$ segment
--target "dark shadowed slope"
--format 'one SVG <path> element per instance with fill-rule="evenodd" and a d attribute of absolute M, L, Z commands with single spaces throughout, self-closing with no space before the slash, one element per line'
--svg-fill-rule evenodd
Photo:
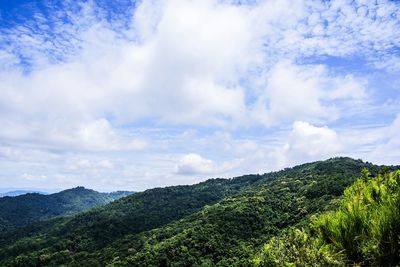
<path fill-rule="evenodd" d="M 39 220 L 43 220 L 59 216 L 70 215 L 78 213 L 91 208 L 100 206 L 130 194 L 130 192 L 98 193 L 99 192 L 81 187 L 65 190 L 54 194 L 46 195 L 35 193 L 31 193 L 13 197 L 4 197 L 0 198 L 0 233 L 3 233 L 11 231 Z"/>

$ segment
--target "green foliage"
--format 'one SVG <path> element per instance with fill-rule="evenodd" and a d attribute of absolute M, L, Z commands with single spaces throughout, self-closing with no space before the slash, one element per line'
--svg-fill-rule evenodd
<path fill-rule="evenodd" d="M 273 237 L 253 259 L 253 264 L 256 266 L 267 266 L 271 267 L 275 266 L 277 267 L 284 266 L 288 267 L 297 266 L 345 266 L 344 255 L 341 253 L 334 250 L 331 245 L 326 244 L 320 239 L 314 237 L 303 229 L 301 230 L 293 228 L 291 229 L 285 234 L 279 237 Z"/>
<path fill-rule="evenodd" d="M 0 235 L 14 230 L 18 228 L 40 220 L 49 219 L 55 217 L 75 214 L 91 208 L 100 206 L 108 203 L 112 201 L 131 194 L 130 192 L 124 192 L 124 191 L 109 193 L 101 193 L 81 187 L 66 190 L 50 195 L 43 195 L 35 193 L 31 193 L 14 197 L 4 197 L 0 198 Z"/>
<path fill-rule="evenodd" d="M 214 203 L 228 195 L 233 194 L 246 187 L 258 182 L 263 177 L 259 175 L 248 175 L 232 179 L 213 179 L 191 186 L 178 186 L 163 188 L 157 188 L 134 194 L 111 203 L 105 206 L 82 213 L 72 217 L 58 218 L 57 220 L 35 223 L 4 237 L 0 242 L 0 259 L 11 258 L 21 254 L 37 259 L 44 253 L 56 256 L 59 251 L 69 250 L 74 252 L 64 262 L 86 261 L 86 254 L 97 250 L 128 234 L 133 234 L 156 228 L 195 212 L 205 205 Z M 10 265 L 14 265 L 13 260 Z M 55 263 L 51 261 L 50 265 Z M 86 263 L 90 266 L 93 264 Z"/>
<path fill-rule="evenodd" d="M 364 265 L 383 266 L 397 266 L 400 262 L 400 171 L 390 173 L 383 171 L 376 178 L 365 181 L 361 179 L 357 180 L 353 185 L 346 190 L 340 207 L 337 211 L 328 213 L 321 216 L 313 221 L 313 226 L 317 231 L 319 236 L 327 243 L 332 244 L 339 250 L 344 250 L 348 258 L 352 262 L 359 263 Z"/>
<path fill-rule="evenodd" d="M 102 257 L 102 261 L 108 262 L 107 252 L 113 252 L 127 266 L 199 266 L 211 263 L 211 266 L 247 266 L 252 264 L 250 259 L 259 246 L 288 227 L 307 221 L 310 215 L 330 209 L 334 203 L 338 191 L 342 194 L 344 189 L 354 181 L 363 167 L 370 167 L 371 172 L 377 173 L 379 168 L 361 162 L 348 159 L 342 158 L 303 165 L 276 173 L 271 176 L 266 175 L 260 183 L 245 189 L 237 194 L 225 198 L 216 204 L 205 207 L 199 212 L 167 226 L 137 235 L 125 237 L 112 244 L 96 255 Z M 317 189 L 323 188 L 327 190 L 327 194 L 320 197 L 304 197 L 310 188 Z M 330 192 L 328 185 L 332 180 L 345 180 L 342 186 L 333 188 Z M 317 259 L 324 257 L 325 247 L 319 253 Z M 330 256 L 326 251 L 326 257 L 327 263 Z M 332 258 L 333 264 L 338 258 Z M 141 240 L 134 243 L 130 240 Z"/>
<path fill-rule="evenodd" d="M 382 169 L 376 178 L 371 179 L 369 172 L 364 169 L 361 173 L 361 177 L 345 190 L 339 206 L 335 211 L 326 212 L 313 218 L 308 231 L 293 229 L 287 234 L 272 238 L 254 258 L 253 262 L 258 266 L 392 266 L 399 266 L 400 260 L 400 170 L 390 173 L 386 169 Z"/>
<path fill-rule="evenodd" d="M 339 205 L 338 200 L 345 188 L 354 182 L 364 167 L 373 175 L 377 175 L 381 167 L 347 158 L 336 158 L 325 161 L 305 164 L 289 169 L 262 175 L 250 175 L 229 179 L 214 179 L 192 186 L 180 186 L 154 189 L 132 195 L 96 209 L 68 218 L 61 218 L 25 228 L 0 241 L 0 266 L 22 266 L 19 262 L 25 260 L 31 261 L 38 266 L 224 266 L 248 266 L 253 264 L 254 255 L 263 245 L 289 227 L 307 224 L 311 215 L 327 211 Z M 301 240 L 307 240 L 310 246 L 301 252 L 310 261 L 322 260 L 334 266 L 340 261 L 341 254 L 336 252 L 332 244 L 323 243 L 304 231 L 295 232 L 288 236 L 299 249 Z M 270 242 L 280 242 L 277 238 Z M 258 258 L 264 259 L 261 253 Z"/>

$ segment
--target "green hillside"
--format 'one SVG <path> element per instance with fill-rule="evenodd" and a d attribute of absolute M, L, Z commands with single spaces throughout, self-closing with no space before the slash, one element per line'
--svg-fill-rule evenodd
<path fill-rule="evenodd" d="M 294 228 L 279 237 L 275 237 L 268 242 L 254 258 L 253 263 L 257 266 L 399 266 L 400 262 L 400 169 L 392 173 L 383 171 L 373 179 L 366 170 L 360 178 L 353 185 L 346 189 L 337 209 L 322 214 L 312 218 L 311 222 L 305 229 L 298 229 Z"/>
<path fill-rule="evenodd" d="M 194 266 L 249 266 L 255 264 L 254 256 L 273 237 L 282 235 L 291 226 L 307 226 L 311 216 L 331 210 L 341 205 L 339 199 L 345 189 L 355 181 L 364 167 L 375 176 L 382 167 L 347 158 L 336 158 L 330 160 L 306 164 L 276 172 L 260 175 L 251 175 L 230 179 L 214 179 L 192 186 L 180 186 L 154 189 L 132 195 L 96 209 L 68 218 L 62 218 L 29 226 L 3 239 L 0 244 L 0 265 L 5 266 Z"/>
<path fill-rule="evenodd" d="M 125 192 L 101 193 L 81 187 L 65 190 L 58 193 L 48 195 L 44 195 L 36 193 L 31 193 L 14 197 L 4 197 L 0 198 L 0 234 L 13 231 L 18 228 L 40 220 L 43 220 L 55 217 L 76 214 L 85 210 L 103 205 L 130 194 L 130 192 Z"/>
<path fill-rule="evenodd" d="M 53 247 L 55 242 L 61 247 L 72 246 L 74 250 L 85 251 L 95 251 L 128 234 L 137 233 L 161 226 L 199 210 L 205 205 L 214 203 L 226 196 L 237 192 L 242 189 L 255 183 L 261 179 L 261 175 L 248 175 L 232 179 L 213 179 L 191 186 L 178 186 L 163 188 L 157 188 L 137 193 L 113 202 L 105 206 L 72 217 L 55 219 L 55 220 L 32 224 L 24 228 L 9 234 L 0 239 L 0 259 L 17 253 L 30 251 L 39 247 Z M 38 238 L 23 238 L 32 235 Z"/>

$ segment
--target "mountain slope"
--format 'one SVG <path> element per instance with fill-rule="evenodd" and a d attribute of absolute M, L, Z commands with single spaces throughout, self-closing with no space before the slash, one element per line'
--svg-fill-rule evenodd
<path fill-rule="evenodd" d="M 54 194 L 46 195 L 35 193 L 31 193 L 13 197 L 4 197 L 0 198 L 0 234 L 11 231 L 39 220 L 43 220 L 59 216 L 70 215 L 78 213 L 88 209 L 106 204 L 114 200 L 127 195 L 131 193 L 127 192 L 101 193 L 87 189 L 81 187 L 65 190 Z"/>
<path fill-rule="evenodd" d="M 367 171 L 352 185 L 346 189 L 339 207 L 332 211 L 324 213 L 314 218 L 306 229 L 291 229 L 282 236 L 272 238 L 255 257 L 253 262 L 258 266 L 372 266 L 400 266 L 400 169 L 395 172 L 391 173 L 383 171 L 376 178 L 371 178 Z"/>
<path fill-rule="evenodd" d="M 301 165 L 293 168 L 260 176 L 245 176 L 230 180 L 216 179 L 192 186 L 167 188 L 150 190 L 130 196 L 100 208 L 66 219 L 61 219 L 39 226 L 32 226 L 0 242 L 0 264 L 6 266 L 31 265 L 50 266 L 65 264 L 69 266 L 103 266 L 107 264 L 118 266 L 189 266 L 193 265 L 214 266 L 245 266 L 250 264 L 250 256 L 262 244 L 287 227 L 298 224 L 306 223 L 310 215 L 323 211 L 336 205 L 334 200 L 340 196 L 345 188 L 355 181 L 362 168 L 367 168 L 375 175 L 381 167 L 347 158 L 338 158 L 330 160 Z"/>
<path fill-rule="evenodd" d="M 216 204 L 206 207 L 199 212 L 165 227 L 133 236 L 128 236 L 102 250 L 97 253 L 86 255 L 85 258 L 93 263 L 98 259 L 102 262 L 113 263 L 122 266 L 246 266 L 251 264 L 251 256 L 259 246 L 288 227 L 299 224 L 305 224 L 310 215 L 330 209 L 336 205 L 336 201 L 346 187 L 354 182 L 363 167 L 367 167 L 375 174 L 380 167 L 348 159 L 334 159 L 323 162 L 303 165 L 280 172 L 276 178 L 247 189 L 238 194 L 224 199 Z M 315 194 L 321 191 L 325 194 Z"/>
<path fill-rule="evenodd" d="M 25 235 L 46 236 L 44 239 L 40 238 L 40 244 L 34 244 L 45 247 L 54 245 L 55 240 L 60 241 L 59 245 L 72 244 L 76 250 L 83 250 L 94 251 L 103 247 L 124 235 L 152 229 L 168 223 L 197 211 L 207 204 L 214 203 L 226 196 L 237 192 L 241 189 L 255 183 L 261 179 L 261 175 L 249 175 L 232 179 L 211 179 L 205 182 L 190 186 L 177 186 L 162 188 L 157 188 L 140 192 L 116 201 L 102 207 L 68 218 L 59 218 L 55 220 L 32 225 L 3 237 L 0 241 L 0 248 L 15 243 L 11 250 L 24 251 L 32 249 L 30 239 L 24 239 Z M 5 249 L 0 249 L 0 258 L 4 257 Z"/>

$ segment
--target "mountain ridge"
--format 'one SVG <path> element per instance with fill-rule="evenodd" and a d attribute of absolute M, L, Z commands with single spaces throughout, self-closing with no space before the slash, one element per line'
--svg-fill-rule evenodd
<path fill-rule="evenodd" d="M 150 189 L 118 200 L 104 206 L 70 217 L 44 222 L 42 226 L 30 226 L 8 238 L 1 239 L 0 262 L 7 266 L 16 266 L 16 258 L 28 264 L 38 264 L 42 266 L 62 265 L 73 266 L 105 266 L 139 266 L 143 264 L 149 266 L 172 265 L 197 265 L 208 264 L 224 266 L 246 266 L 252 252 L 271 237 L 290 226 L 306 222 L 311 215 L 325 210 L 335 205 L 346 187 L 354 182 L 364 167 L 374 174 L 384 167 L 349 158 L 334 158 L 328 160 L 309 163 L 262 175 L 247 175 L 229 179 L 213 179 L 194 185 Z M 395 165 L 388 169 L 397 169 Z"/>
<path fill-rule="evenodd" d="M 3 193 L 0 193 L 0 198 L 3 197 L 14 197 L 27 194 L 36 193 L 43 195 L 48 195 L 48 193 L 42 191 L 28 190 L 15 190 L 11 191 L 7 191 Z"/>
<path fill-rule="evenodd" d="M 34 192 L 16 196 L 7 196 L 0 198 L 0 222 L 1 220 L 0 234 L 3 234 L 37 221 L 49 219 L 54 217 L 70 215 L 76 214 L 85 210 L 103 205 L 131 193 L 132 192 L 123 191 L 112 193 L 102 193 L 80 186 L 56 193 L 45 195 Z"/>

